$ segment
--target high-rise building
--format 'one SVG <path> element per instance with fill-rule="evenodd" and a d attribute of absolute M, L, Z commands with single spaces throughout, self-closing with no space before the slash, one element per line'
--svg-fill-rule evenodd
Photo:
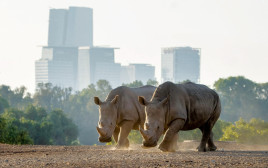
<path fill-rule="evenodd" d="M 49 21 L 48 40 L 48 46 L 63 46 L 65 45 L 66 33 L 66 29 L 68 10 L 64 9 L 50 9 L 49 17 Z"/>
<path fill-rule="evenodd" d="M 50 9 L 49 22 L 48 45 L 49 46 L 66 46 L 70 47 L 87 46 L 93 46 L 93 11 L 91 8 L 79 7 L 71 7 L 67 10 L 68 9 Z"/>
<path fill-rule="evenodd" d="M 79 47 L 78 62 L 78 76 L 79 90 L 85 88 L 90 84 L 96 84 L 97 80 L 103 79 L 109 81 L 112 87 L 116 87 L 120 85 L 120 71 L 121 65 L 114 62 L 114 49 L 116 49 L 117 48 L 99 47 Z"/>
<path fill-rule="evenodd" d="M 36 86 L 38 86 L 38 83 L 51 83 L 56 86 L 65 87 L 63 88 L 71 87 L 75 90 L 77 83 L 77 59 L 78 51 L 77 47 L 43 47 L 42 52 L 42 58 L 36 61 L 35 64 L 35 72 Z"/>
<path fill-rule="evenodd" d="M 161 57 L 161 74 L 162 82 L 169 81 L 176 82 L 182 82 L 186 80 L 189 80 L 196 83 L 199 83 L 200 79 L 200 61 L 201 49 L 188 47 L 174 47 L 170 48 L 162 48 Z"/>
<path fill-rule="evenodd" d="M 142 81 L 143 84 L 146 84 L 149 79 L 155 80 L 155 67 L 148 64 L 130 64 L 129 67 L 133 67 L 134 73 L 134 79 L 140 81 Z"/>
<path fill-rule="evenodd" d="M 48 42 L 48 46 L 44 46 L 42 49 L 42 57 L 35 62 L 35 69 L 36 87 L 40 83 L 51 83 L 58 86 L 65 87 L 71 87 L 76 91 L 78 86 L 77 80 L 78 62 L 78 46 L 93 46 L 93 11 L 91 8 L 79 7 L 71 7 L 68 9 L 50 9 L 49 22 Z"/>
<path fill-rule="evenodd" d="M 86 87 L 90 84 L 96 84 L 97 81 L 102 79 L 109 81 L 109 82 L 113 88 L 120 86 L 123 83 L 130 83 L 136 80 L 140 80 L 145 84 L 150 79 L 155 79 L 155 69 L 153 66 L 146 64 L 131 64 L 127 66 L 122 66 L 118 63 L 115 63 L 114 58 L 114 49 L 118 48 L 98 47 L 79 47 L 78 62 L 78 89 L 81 90 Z"/>
<path fill-rule="evenodd" d="M 67 87 L 71 87 L 75 90 L 81 90 L 91 84 L 96 84 L 99 79 L 107 80 L 113 88 L 120 86 L 123 83 L 129 83 L 138 80 L 142 81 L 144 84 L 150 79 L 155 79 L 154 72 L 155 71 L 154 67 L 146 64 L 131 64 L 128 66 L 122 66 L 114 61 L 114 49 L 118 48 L 100 47 L 93 46 L 93 11 L 91 8 L 77 7 L 71 7 L 68 9 L 50 9 L 49 23 L 48 46 L 44 46 L 42 49 L 42 57 L 35 62 L 36 87 L 40 83 L 51 83 L 55 86 Z"/>
<path fill-rule="evenodd" d="M 129 65 L 127 66 L 121 66 L 120 77 L 120 83 L 123 84 L 123 83 L 126 84 L 131 83 L 136 80 L 135 77 L 135 67 L 133 66 L 129 66 Z"/>

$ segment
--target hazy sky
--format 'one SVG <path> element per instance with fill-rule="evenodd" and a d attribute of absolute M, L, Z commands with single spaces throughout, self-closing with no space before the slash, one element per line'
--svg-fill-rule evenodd
<path fill-rule="evenodd" d="M 156 66 L 156 76 L 160 80 L 160 71 L 161 47 L 189 46 L 197 48 L 201 48 L 201 83 L 212 86 L 217 79 L 232 76 L 242 75 L 256 82 L 268 82 L 268 0 L 0 0 L 0 85 L 3 84 L 9 85 L 13 88 L 24 85 L 33 93 L 35 85 L 35 74 L 34 61 L 41 57 L 41 45 L 47 45 L 49 10 L 51 8 L 67 8 L 70 6 L 81 6 L 93 8 L 94 45 L 109 45 L 113 47 L 119 47 L 120 49 L 116 51 L 116 62 L 125 64 L 132 63 L 148 63 Z"/>

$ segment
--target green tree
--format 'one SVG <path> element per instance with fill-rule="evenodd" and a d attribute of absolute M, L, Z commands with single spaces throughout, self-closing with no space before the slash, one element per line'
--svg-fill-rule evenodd
<path fill-rule="evenodd" d="M 72 93 L 72 88 L 63 88 L 56 86 L 54 86 L 50 83 L 45 83 L 47 84 L 40 83 L 33 97 L 34 105 L 43 107 L 44 108 L 49 112 L 56 108 L 60 109 L 64 109 Z"/>
<path fill-rule="evenodd" d="M 33 144 L 33 140 L 30 137 L 27 131 L 20 129 L 17 126 L 18 120 L 14 118 L 11 119 L 10 115 L 8 119 L 7 119 L 0 115 L 0 141 L 1 143 L 14 144 Z"/>
<path fill-rule="evenodd" d="M 1 96 L 8 101 L 9 105 L 14 108 L 19 108 L 17 109 L 23 110 L 27 105 L 32 103 L 31 93 L 25 92 L 27 91 L 26 87 L 22 86 L 19 88 L 14 89 L 16 90 L 11 90 L 10 86 L 2 85 L 0 87 L 0 96 Z"/>
<path fill-rule="evenodd" d="M 219 94 L 221 99 L 222 107 L 221 119 L 232 122 L 236 121 L 241 117 L 249 121 L 252 118 L 262 118 L 267 121 L 268 119 L 268 115 L 267 111 L 268 105 L 268 83 L 262 84 L 258 84 L 251 81 L 241 76 L 236 77 L 230 77 L 226 79 L 220 79 L 215 82 L 214 86 L 216 90 Z"/>
<path fill-rule="evenodd" d="M 52 123 L 52 128 L 51 135 L 53 140 L 53 144 L 58 145 L 70 145 L 73 141 L 77 140 L 78 133 L 77 126 L 73 123 L 71 119 L 67 118 L 66 114 L 64 114 L 62 110 L 53 110 L 50 114 L 49 112 L 48 118 L 47 120 Z"/>
<path fill-rule="evenodd" d="M 149 79 L 146 84 L 149 85 L 151 85 L 157 87 L 159 84 L 157 80 L 155 80 Z"/>
<path fill-rule="evenodd" d="M 128 136 L 128 138 L 131 144 L 141 144 L 143 140 L 143 139 L 140 132 L 136 130 L 132 130 Z"/>
<path fill-rule="evenodd" d="M 9 107 L 9 105 L 7 101 L 7 99 L 6 101 L 3 97 L 2 99 L 2 96 L 0 96 L 0 114 L 4 112 L 5 109 Z"/>
<path fill-rule="evenodd" d="M 240 143 L 257 144 L 268 144 L 268 122 L 263 121 L 265 120 L 257 119 L 254 118 L 247 122 L 243 119 L 241 117 L 239 120 L 235 122 L 235 124 L 230 125 L 224 129 L 223 130 L 224 133 L 221 139 L 219 140 L 228 141 L 236 141 Z"/>
<path fill-rule="evenodd" d="M 96 130 L 96 125 L 97 127 L 99 113 L 98 112 L 98 107 L 94 102 L 94 96 L 98 96 L 101 100 L 104 100 L 108 93 L 109 93 L 110 87 L 101 87 L 100 86 L 101 90 L 94 88 L 96 87 L 92 84 L 80 92 L 78 92 L 70 97 L 68 105 L 70 106 L 64 111 L 73 119 L 73 120 L 76 125 L 78 126 L 79 134 L 79 140 L 81 144 L 88 145 L 98 144 L 98 134 Z"/>
<path fill-rule="evenodd" d="M 198 129 L 194 129 L 196 130 L 184 131 L 180 131 L 179 134 L 179 141 L 188 140 L 201 140 L 202 136 L 202 134 L 200 130 Z M 221 120 L 218 120 L 214 126 L 212 132 L 213 130 L 213 138 L 214 140 L 218 140 L 222 137 L 224 133 L 223 130 L 227 127 L 231 125 L 232 125 L 232 123 Z"/>
<path fill-rule="evenodd" d="M 131 82 L 133 83 L 125 84 L 124 83 L 121 85 L 129 87 L 134 87 L 134 88 L 143 86 L 143 85 L 142 81 L 134 80 L 136 81 Z"/>

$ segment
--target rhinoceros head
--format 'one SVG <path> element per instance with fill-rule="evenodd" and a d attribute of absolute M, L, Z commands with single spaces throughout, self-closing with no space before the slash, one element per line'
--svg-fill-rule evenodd
<path fill-rule="evenodd" d="M 98 97 L 94 97 L 94 101 L 99 107 L 99 119 L 98 126 L 96 127 L 99 134 L 99 141 L 102 142 L 109 142 L 112 140 L 111 138 L 115 129 L 116 125 L 117 113 L 117 105 L 118 95 L 116 95 L 112 101 L 106 101 L 102 102 Z"/>
<path fill-rule="evenodd" d="M 158 141 L 160 137 L 164 131 L 165 117 L 165 112 L 166 104 L 168 99 L 166 98 L 159 102 L 150 102 L 146 101 L 144 97 L 139 97 L 139 100 L 140 104 L 145 106 L 145 112 L 146 118 L 144 126 L 145 130 L 141 127 L 140 126 L 140 131 L 143 137 L 143 146 L 148 147 L 152 147 L 156 146 Z"/>

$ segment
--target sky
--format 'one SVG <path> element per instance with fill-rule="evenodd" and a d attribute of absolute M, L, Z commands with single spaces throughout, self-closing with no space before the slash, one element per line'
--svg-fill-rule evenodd
<path fill-rule="evenodd" d="M 200 82 L 209 86 L 213 86 L 213 83 L 220 78 L 224 78 L 241 75 L 255 82 L 261 83 L 268 82 L 268 0 L 0 0 L 0 84 L 10 85 L 12 89 L 25 85 L 29 92 L 34 92 L 35 86 L 35 69 L 34 65 L 35 61 L 41 58 L 41 46 L 47 45 L 49 12 L 50 8 L 63 8 L 67 9 L 69 6 L 88 7 L 93 8 L 93 40 L 95 46 L 104 45 L 121 48 L 115 52 L 115 61 L 124 65 L 131 63 L 147 63 L 156 66 L 156 76 L 159 81 L 161 77 L 161 48 L 166 47 L 175 47 L 188 46 L 196 48 L 201 48 L 201 75 Z"/>

